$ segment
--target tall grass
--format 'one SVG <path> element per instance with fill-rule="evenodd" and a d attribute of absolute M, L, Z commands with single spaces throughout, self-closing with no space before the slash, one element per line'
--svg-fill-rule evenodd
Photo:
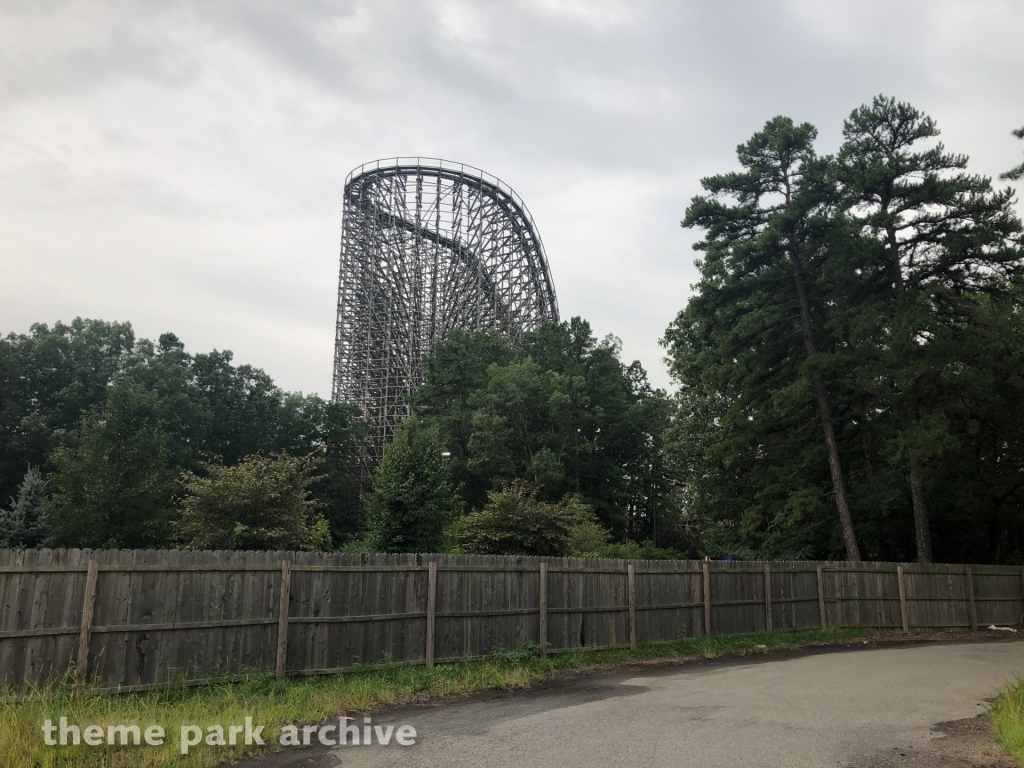
<path fill-rule="evenodd" d="M 1019 678 L 1013 682 L 1007 684 L 1003 691 L 993 704 L 991 714 L 993 725 L 1004 747 L 1019 761 L 1024 762 L 1024 678 Z"/>
<path fill-rule="evenodd" d="M 128 694 L 112 694 L 80 689 L 64 684 L 17 698 L 0 699 L 0 768 L 48 768 L 67 765 L 94 768 L 148 768 L 160 766 L 208 767 L 259 749 L 255 746 L 194 746 L 186 757 L 180 754 L 180 726 L 241 725 L 246 717 L 266 726 L 262 734 L 268 749 L 276 748 L 281 724 L 319 722 L 343 712 L 355 713 L 424 696 L 439 697 L 482 690 L 523 688 L 557 673 L 635 661 L 692 657 L 710 657 L 833 642 L 878 635 L 872 630 L 813 630 L 700 638 L 640 646 L 637 650 L 575 651 L 540 658 L 534 645 L 510 653 L 496 648 L 488 659 L 428 667 L 384 664 L 353 669 L 332 676 L 281 681 L 267 675 L 254 675 L 245 681 L 217 683 L 196 687 L 177 685 L 157 691 Z M 167 735 L 164 746 L 45 746 L 41 727 L 47 718 L 57 725 L 61 717 L 83 729 L 88 725 L 139 725 L 142 732 L 150 725 L 162 725 Z"/>

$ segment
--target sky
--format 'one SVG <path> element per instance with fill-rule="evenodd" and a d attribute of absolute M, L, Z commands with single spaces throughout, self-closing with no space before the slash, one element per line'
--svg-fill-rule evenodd
<path fill-rule="evenodd" d="M 777 114 L 819 127 L 818 152 L 836 151 L 845 116 L 880 92 L 911 103 L 936 119 L 948 149 L 971 156 L 970 170 L 994 177 L 1021 162 L 1024 144 L 1009 133 L 1024 124 L 1024 2 L 869 2 L 566 0 L 176 2 L 3 0 L 0 4 L 0 334 L 27 332 L 31 325 L 83 317 L 131 322 L 138 335 L 151 338 L 173 330 L 192 352 L 233 349 L 236 361 L 261 367 L 286 389 L 330 396 L 344 177 L 362 162 L 396 156 L 438 157 L 479 167 L 510 184 L 528 205 L 545 245 L 563 319 L 579 314 L 590 321 L 597 336 L 619 336 L 626 360 L 640 359 L 656 386 L 671 387 L 659 340 L 692 291 L 696 234 L 679 224 L 703 177 L 735 169 L 735 148 Z"/>

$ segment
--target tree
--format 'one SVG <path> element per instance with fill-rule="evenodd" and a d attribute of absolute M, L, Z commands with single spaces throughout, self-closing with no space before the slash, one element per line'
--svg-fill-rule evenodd
<path fill-rule="evenodd" d="M 817 279 L 819 265 L 835 236 L 827 215 L 824 187 L 828 164 L 817 162 L 812 144 L 817 132 L 810 124 L 795 125 L 789 118 L 776 117 L 736 151 L 744 170 L 701 180 L 710 195 L 694 197 L 682 226 L 703 228 L 706 237 L 693 247 L 704 252 L 697 295 L 666 332 L 664 343 L 668 348 L 674 374 L 687 386 L 701 386 L 729 401 L 727 420 L 748 442 L 778 432 L 778 423 L 791 418 L 808 397 L 813 397 L 833 494 L 847 557 L 853 561 L 861 558 L 850 510 L 827 381 L 829 358 L 818 352 L 826 335 L 815 316 L 820 290 Z M 786 505 L 799 509 L 816 503 L 817 485 L 794 485 L 790 471 Z M 723 203 L 722 196 L 733 197 L 735 205 Z M 793 457 L 798 466 L 808 457 Z"/>
<path fill-rule="evenodd" d="M 499 491 L 490 491 L 488 502 L 481 511 L 471 513 L 463 520 L 459 547 L 464 552 L 499 555 L 563 556 L 573 553 L 573 546 L 600 546 L 606 539 L 592 510 L 577 498 L 568 496 L 558 503 L 538 502 L 536 489 L 519 479 Z"/>
<path fill-rule="evenodd" d="M 351 473 L 354 448 L 365 427 L 363 423 L 356 420 L 357 407 L 344 403 L 328 402 L 316 395 L 304 395 L 300 393 L 284 393 L 277 417 L 277 438 L 273 450 L 284 451 L 297 455 L 319 448 L 322 461 L 319 468 L 320 478 L 311 491 L 320 506 L 321 513 L 329 525 L 332 541 L 338 546 L 360 535 L 364 526 L 358 495 Z"/>
<path fill-rule="evenodd" d="M 654 534 L 654 519 L 668 492 L 668 470 L 658 458 L 659 437 L 672 409 L 664 393 L 652 389 L 640 364 L 624 365 L 620 358 L 621 342 L 610 336 L 598 342 L 586 320 L 576 318 L 560 323 L 546 323 L 525 335 L 516 349 L 492 334 L 454 333 L 437 345 L 426 359 L 426 381 L 415 397 L 419 418 L 437 427 L 452 457 L 453 476 L 458 480 L 466 507 L 480 510 L 487 502 L 487 494 L 519 479 L 529 482 L 543 502 L 578 494 L 597 513 L 603 525 L 621 537 L 648 537 Z"/>
<path fill-rule="evenodd" d="M 966 173 L 966 157 L 950 154 L 938 143 L 935 123 L 911 106 L 881 96 L 846 120 L 843 145 L 837 156 L 805 156 L 786 196 L 786 173 L 771 174 L 775 160 L 764 154 L 790 132 L 788 120 L 769 121 L 770 134 L 742 147 L 744 172 L 711 179 L 710 191 L 733 198 L 731 205 L 714 196 L 697 198 L 687 215 L 700 215 L 706 234 L 698 291 L 666 333 L 673 373 L 680 383 L 677 415 L 665 435 L 666 452 L 679 476 L 682 509 L 697 549 L 706 554 L 751 557 L 835 557 L 842 544 L 823 508 L 837 499 L 836 473 L 820 471 L 838 464 L 860 553 L 874 559 L 933 558 L 948 561 L 1019 562 L 1023 548 L 1022 418 L 1010 404 L 1019 397 L 1024 297 L 1019 224 L 1010 191 L 994 192 L 988 179 Z M 823 409 L 816 380 L 823 384 L 833 422 L 833 441 L 822 440 Z M 793 246 L 798 245 L 806 302 L 799 292 Z M 776 190 L 762 202 L 763 189 Z"/>
<path fill-rule="evenodd" d="M 28 334 L 11 334 L 0 340 L 0 499 L 17 494 L 26 465 L 37 466 L 45 476 L 54 471 L 49 455 L 58 446 L 71 444 L 75 439 L 82 414 L 104 404 L 113 377 L 123 369 L 135 347 L 135 338 L 130 324 L 76 319 L 69 324 L 33 324 Z"/>
<path fill-rule="evenodd" d="M 436 427 L 412 418 L 402 423 L 373 474 L 373 490 L 364 497 L 370 542 L 378 552 L 437 552 L 443 548 L 445 527 L 460 512 L 461 504 L 456 491 L 451 485 L 444 444 Z"/>
<path fill-rule="evenodd" d="M 472 421 L 474 409 L 470 404 L 471 396 L 486 387 L 491 366 L 505 366 L 510 362 L 514 354 L 511 346 L 499 334 L 487 332 L 471 333 L 456 329 L 451 332 L 424 357 L 424 383 L 412 397 L 419 416 L 437 426 L 451 455 L 449 465 L 453 486 L 460 488 L 464 503 L 469 507 L 478 506 L 486 497 L 486 492 L 491 486 L 491 478 L 469 470 L 470 442 L 473 431 Z"/>
<path fill-rule="evenodd" d="M 104 548 L 143 548 L 165 546 L 174 515 L 173 499 L 178 471 L 171 459 L 175 452 L 172 437 L 165 426 L 159 396 L 135 382 L 125 381 L 113 384 L 103 407 L 83 418 L 76 445 L 56 448 L 51 458 L 55 467 L 52 513 L 56 543 L 65 546 Z"/>
<path fill-rule="evenodd" d="M 927 144 L 940 134 L 934 121 L 910 105 L 879 95 L 872 103 L 854 110 L 843 126 L 844 143 L 837 158 L 845 212 L 876 258 L 861 281 L 870 285 L 874 296 L 884 301 L 858 302 L 861 309 L 854 323 L 875 328 L 875 348 L 887 381 L 886 399 L 900 430 L 892 442 L 893 457 L 906 465 L 911 490 L 918 562 L 931 562 L 932 550 L 926 489 L 928 467 L 950 443 L 946 436 L 935 387 L 938 371 L 964 348 L 961 336 L 974 295 L 1001 290 L 1019 269 L 1018 255 L 1008 242 L 1021 228 L 1013 212 L 1012 191 L 993 192 L 989 179 L 966 173 L 967 156 L 948 154 L 941 143 Z"/>
<path fill-rule="evenodd" d="M 1024 178 L 1024 162 L 1009 171 L 1000 175 L 1000 179 L 1011 180 L 1019 180 Z M 1012 134 L 1019 139 L 1024 139 L 1024 127 L 1012 131 Z"/>
<path fill-rule="evenodd" d="M 324 479 L 313 491 L 338 542 L 359 534 L 363 523 L 347 466 L 358 431 L 352 406 L 327 402 L 317 396 L 283 392 L 265 372 L 248 366 L 234 366 L 229 351 L 192 356 L 174 333 L 163 333 L 156 342 L 136 338 L 129 324 L 77 319 L 70 324 L 34 325 L 29 333 L 0 339 L 0 499 L 16 494 L 26 465 L 38 466 L 42 475 L 51 478 L 60 511 L 54 519 L 59 542 L 67 546 L 94 545 L 105 529 L 87 522 L 94 513 L 103 519 L 102 509 L 117 510 L 122 519 L 102 542 L 143 541 L 152 546 L 167 545 L 156 532 L 165 531 L 176 477 L 182 471 L 200 472 L 202 460 L 218 457 L 231 466 L 250 454 L 286 451 L 297 456 L 325 446 Z M 161 495 L 160 512 L 153 519 L 130 512 L 142 491 L 130 478 L 146 475 L 156 484 L 145 494 L 151 506 Z M 154 440 L 150 456 L 141 448 L 133 466 L 103 466 L 105 445 L 111 449 L 110 461 L 127 461 L 131 442 L 143 443 Z M 147 402 L 141 435 L 131 435 L 131 400 L 140 407 Z M 72 509 L 67 499 L 83 500 L 86 495 L 94 497 L 81 509 Z M 125 438 L 110 432 L 115 421 Z"/>
<path fill-rule="evenodd" d="M 328 549 L 331 541 L 327 523 L 318 510 L 320 505 L 313 497 L 309 487 L 318 480 L 317 471 L 323 459 L 314 452 L 305 456 L 293 456 L 283 453 L 275 456 L 254 455 L 246 457 L 233 467 L 211 462 L 204 463 L 204 476 L 186 471 L 180 481 L 183 494 L 178 507 L 179 518 L 174 527 L 174 538 L 186 549 L 204 549 L 297 550 L 302 551 Z"/>
<path fill-rule="evenodd" d="M 48 481 L 43 480 L 39 468 L 30 466 L 27 470 L 18 492 L 17 498 L 11 498 L 9 509 L 0 509 L 0 548 L 36 548 L 44 545 L 50 534 L 49 503 L 46 493 Z"/>

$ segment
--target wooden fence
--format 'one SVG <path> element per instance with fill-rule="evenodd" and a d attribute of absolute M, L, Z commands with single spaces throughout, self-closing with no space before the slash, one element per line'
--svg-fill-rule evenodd
<path fill-rule="evenodd" d="M 538 642 L 547 652 L 632 646 L 699 635 L 821 627 L 972 628 L 987 624 L 1018 625 L 1024 613 L 1024 570 L 1019 567 L 828 562 L 638 561 L 444 555 L 352 555 L 335 553 L 73 550 L 0 550 L 0 686 L 15 691 L 48 684 L 74 673 L 79 681 L 127 691 L 275 669 L 279 677 L 314 674 L 385 660 L 426 665 L 489 654 L 497 645 L 509 650 Z"/>

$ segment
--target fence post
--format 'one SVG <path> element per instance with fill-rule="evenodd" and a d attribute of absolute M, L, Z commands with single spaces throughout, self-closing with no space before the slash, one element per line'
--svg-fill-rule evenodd
<path fill-rule="evenodd" d="M 764 588 L 765 610 L 765 624 L 767 632 L 773 632 L 772 605 L 771 582 L 771 569 L 769 564 L 764 565 Z"/>
<path fill-rule="evenodd" d="M 426 625 L 426 633 L 425 666 L 430 667 L 434 665 L 434 643 L 436 600 L 437 570 L 437 562 L 430 562 L 428 565 L 428 595 Z"/>
<path fill-rule="evenodd" d="M 637 647 L 636 624 L 636 608 L 635 585 L 635 573 L 633 564 L 628 564 L 627 569 L 628 591 L 629 627 L 629 635 L 630 649 L 635 651 Z"/>
<path fill-rule="evenodd" d="M 93 620 L 98 574 L 98 559 L 94 557 L 88 563 L 83 602 L 75 676 L 77 684 L 84 684 L 87 679 L 88 654 Z"/>
<path fill-rule="evenodd" d="M 904 633 L 909 633 L 909 625 L 907 609 L 907 604 L 905 586 L 905 579 L 903 565 L 897 565 L 897 573 L 901 615 L 902 625 Z"/>
<path fill-rule="evenodd" d="M 966 582 L 966 586 L 968 601 L 969 615 L 972 631 L 978 631 L 978 621 L 975 600 L 972 569 L 968 566 L 965 570 Z"/>
<path fill-rule="evenodd" d="M 539 568 L 539 638 L 540 652 L 542 657 L 547 657 L 547 563 L 541 562 Z"/>
<path fill-rule="evenodd" d="M 282 559 L 281 566 L 278 625 L 276 663 L 276 679 L 283 680 L 286 676 L 288 630 L 290 603 L 290 562 Z"/>
<path fill-rule="evenodd" d="M 823 584 L 823 571 L 821 566 L 817 566 L 816 571 L 817 591 L 818 595 L 819 611 L 820 627 L 824 630 L 827 626 L 827 621 L 825 603 Z"/>
<path fill-rule="evenodd" d="M 709 562 L 705 560 L 702 564 L 703 582 L 704 621 L 704 636 L 710 636 L 711 632 L 711 610 L 710 583 Z"/>
<path fill-rule="evenodd" d="M 1021 569 L 1021 590 L 1022 608 L 1022 612 L 1021 623 L 1024 623 L 1024 566 Z"/>

